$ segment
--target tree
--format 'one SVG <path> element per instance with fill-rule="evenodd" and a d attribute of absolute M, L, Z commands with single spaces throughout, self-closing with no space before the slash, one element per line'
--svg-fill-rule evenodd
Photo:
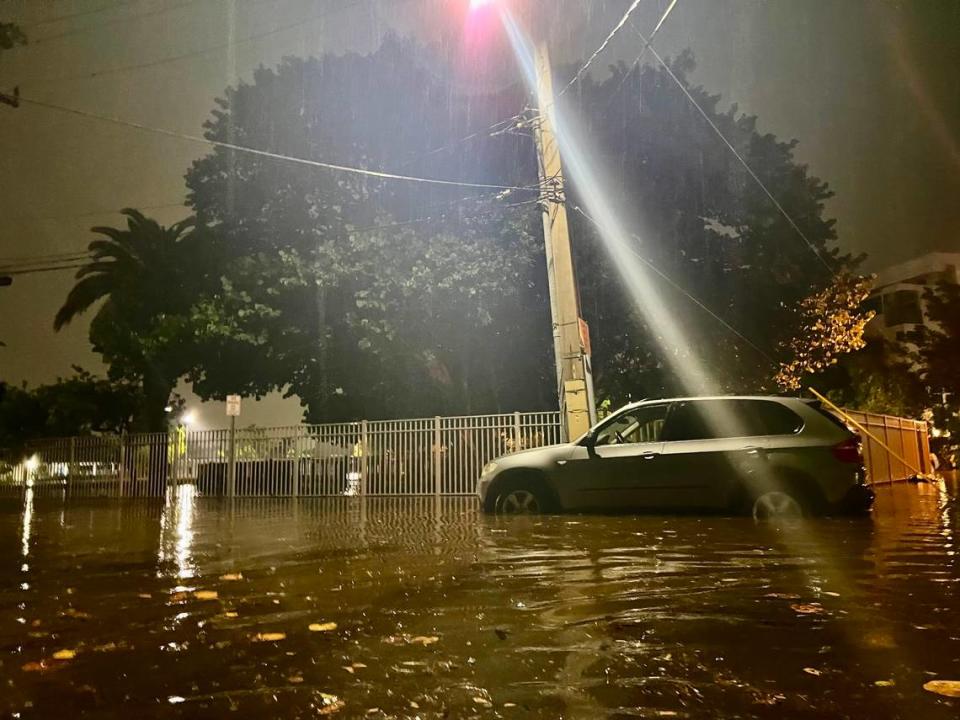
<path fill-rule="evenodd" d="M 701 366 L 711 369 L 714 390 L 723 392 L 771 389 L 774 367 L 752 344 L 778 362 L 790 360 L 790 341 L 802 333 L 803 317 L 795 311 L 804 299 L 831 286 L 833 272 L 855 268 L 860 259 L 840 254 L 834 245 L 837 238 L 833 220 L 824 218 L 824 203 L 833 193 L 793 157 L 797 141 L 783 142 L 758 130 L 758 118 L 739 113 L 736 104 L 722 110 L 719 98 L 686 80 L 694 65 L 693 55 L 685 51 L 670 62 L 671 70 L 800 228 L 803 238 L 736 159 L 664 69 L 650 66 L 613 68 L 612 77 L 598 84 L 585 77 L 569 101 L 593 145 L 589 151 L 603 172 L 609 202 L 618 210 L 633 250 L 749 339 L 739 338 L 653 272 L 633 275 L 642 282 L 651 283 L 664 302 L 670 317 L 655 321 L 643 307 L 636 307 L 593 224 L 577 214 L 572 217 L 575 251 L 584 312 L 594 337 L 596 382 L 601 397 L 651 397 L 687 392 L 668 360 L 696 354 Z M 690 345 L 673 348 L 657 323 L 665 321 L 681 328 Z M 572 177 L 572 204 L 583 205 L 582 193 Z"/>
<path fill-rule="evenodd" d="M 90 329 L 90 339 L 95 351 L 101 354 L 108 367 L 110 380 L 137 383 L 142 390 L 143 400 L 136 419 L 136 430 L 152 432 L 164 431 L 167 425 L 166 406 L 177 382 L 188 370 L 193 357 L 191 345 L 195 333 L 191 321 L 191 309 L 218 280 L 215 269 L 216 245 L 210 233 L 198 228 L 193 217 L 166 228 L 135 210 L 126 208 L 127 228 L 96 227 L 91 230 L 104 237 L 88 244 L 92 259 L 77 272 L 77 281 L 55 318 L 54 329 L 60 330 L 77 316 L 97 307 Z"/>
<path fill-rule="evenodd" d="M 923 415 L 929 401 L 923 382 L 911 363 L 902 359 L 902 354 L 897 347 L 880 337 L 867 339 L 863 348 L 838 358 L 837 362 L 808 381 L 838 406 L 874 413 L 917 418 Z"/>
<path fill-rule="evenodd" d="M 206 396 L 238 391 L 256 394 L 281 386 L 305 400 L 311 420 L 426 412 L 509 409 L 555 403 L 538 206 L 517 192 L 506 202 L 486 194 L 420 184 L 387 183 L 218 148 L 189 168 L 190 202 L 200 219 L 214 223 L 235 258 L 224 266 L 224 284 L 199 310 L 208 350 L 192 375 Z M 694 59 L 686 52 L 672 61 L 672 70 L 767 186 L 803 233 L 803 239 L 740 165 L 663 69 L 619 67 L 602 83 L 585 76 L 566 97 L 593 144 L 589 151 L 609 178 L 610 198 L 637 241 L 634 249 L 776 359 L 789 361 L 790 341 L 803 331 L 799 303 L 833 283 L 832 273 L 855 268 L 858 259 L 838 253 L 833 222 L 822 215 L 831 190 L 793 158 L 795 144 L 759 132 L 757 118 L 719 107 L 720 98 L 686 82 Z M 258 69 L 251 83 L 228 89 L 206 126 L 206 137 L 297 157 L 416 175 L 521 186 L 535 183 L 537 168 L 531 137 L 514 133 L 487 134 L 481 129 L 522 112 L 528 95 L 518 86 L 472 95 L 436 70 L 447 66 L 438 51 L 389 38 L 375 54 L 285 60 L 276 70 Z M 636 307 L 594 226 L 574 212 L 571 217 L 583 310 L 593 335 L 598 396 L 619 400 L 684 391 L 667 359 L 695 355 L 714 372 L 717 389 L 746 391 L 772 387 L 773 368 L 762 356 L 673 289 L 652 276 L 670 311 L 668 322 L 682 327 L 691 345 L 671 348 L 643 307 Z M 569 178 L 570 209 L 584 203 L 575 178 Z M 477 304 L 469 293 L 482 286 L 489 301 Z M 505 368 L 511 376 L 477 382 Z M 417 257 L 431 259 L 427 268 L 414 264 Z"/>
<path fill-rule="evenodd" d="M 215 295 L 198 308 L 197 325 L 204 328 L 206 344 L 191 379 L 204 397 L 240 392 L 256 396 L 278 387 L 300 397 L 311 421 L 549 407 L 549 318 L 541 250 L 533 234 L 537 218 L 527 196 L 506 200 L 458 188 L 390 184 L 217 149 L 191 167 L 187 181 L 196 215 L 215 224 L 232 256 L 223 266 L 224 282 Z M 309 60 L 287 59 L 276 71 L 258 70 L 252 84 L 229 89 L 207 127 L 207 136 L 299 157 L 478 181 L 502 178 L 511 161 L 501 153 L 478 153 L 484 162 L 438 160 L 433 147 L 466 133 L 470 124 L 499 120 L 501 99 L 460 104 L 415 45 L 389 39 L 373 57 L 331 56 Z M 444 167 L 440 171 L 422 166 L 424 156 Z M 535 166 L 527 166 L 528 183 L 535 177 Z M 513 144 L 529 145 L 529 138 L 517 138 Z"/>
<path fill-rule="evenodd" d="M 947 403 L 934 402 L 934 420 L 938 427 L 949 430 L 955 444 L 960 438 L 960 415 L 955 410 L 960 393 L 960 285 L 943 281 L 937 287 L 928 289 L 924 294 L 925 314 L 928 324 L 912 334 L 908 339 L 917 349 L 910 356 L 918 367 L 923 381 L 933 397 L 938 398 L 947 393 Z"/>
<path fill-rule="evenodd" d="M 865 347 L 864 329 L 876 313 L 860 309 L 870 293 L 873 282 L 868 278 L 858 277 L 845 273 L 837 276 L 832 284 L 800 302 L 798 309 L 799 333 L 781 344 L 786 357 L 774 379 L 780 389 L 787 392 L 795 392 L 802 389 L 805 380 L 836 364 L 843 356 Z"/>
<path fill-rule="evenodd" d="M 13 23 L 0 22 L 0 50 L 8 50 L 18 45 L 26 44 L 28 38 L 17 25 Z"/>
<path fill-rule="evenodd" d="M 142 402 L 141 389 L 133 383 L 122 381 L 116 382 L 94 376 L 81 368 L 74 366 L 72 377 L 58 379 L 55 383 L 31 389 L 0 384 L 0 449 L 8 454 L 8 459 L 19 459 L 30 441 L 47 438 L 81 436 L 102 433 L 119 433 L 130 428 Z"/>

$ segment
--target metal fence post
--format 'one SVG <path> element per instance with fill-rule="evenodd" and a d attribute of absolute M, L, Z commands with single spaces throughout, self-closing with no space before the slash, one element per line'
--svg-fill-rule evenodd
<path fill-rule="evenodd" d="M 69 444 L 69 457 L 68 482 L 72 484 L 76 484 L 76 437 L 71 437 Z"/>
<path fill-rule="evenodd" d="M 122 428 L 119 438 L 119 457 L 118 480 L 118 494 L 121 498 L 124 494 L 126 478 L 127 463 L 126 442 L 126 430 Z"/>
<path fill-rule="evenodd" d="M 291 494 L 293 498 L 297 498 L 299 495 L 300 471 L 300 451 L 302 426 L 298 424 L 294 441 L 294 451 L 292 461 Z"/>
<path fill-rule="evenodd" d="M 433 446 L 434 480 L 434 494 L 440 497 L 442 486 L 442 459 L 441 436 L 441 418 L 436 415 L 434 419 Z"/>
<path fill-rule="evenodd" d="M 366 497 L 368 490 L 369 449 L 368 426 L 368 421 L 364 419 L 361 423 L 360 456 L 360 483 L 359 494 Z"/>
<path fill-rule="evenodd" d="M 236 475 L 236 417 L 231 415 L 230 420 L 228 455 L 227 480 L 227 496 L 232 499 L 235 495 Z"/>
<path fill-rule="evenodd" d="M 513 452 L 518 452 L 523 449 L 522 446 L 522 440 L 521 417 L 519 411 L 514 411 L 514 445 Z"/>

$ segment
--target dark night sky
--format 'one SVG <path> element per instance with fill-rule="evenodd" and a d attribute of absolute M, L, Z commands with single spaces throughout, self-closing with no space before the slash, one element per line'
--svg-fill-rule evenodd
<path fill-rule="evenodd" d="M 692 79 L 758 117 L 761 130 L 801 141 L 796 154 L 837 193 L 828 210 L 837 218 L 842 248 L 870 253 L 869 270 L 928 251 L 960 248 L 960 0 L 680 0 L 654 44 L 663 55 L 690 47 L 700 64 Z M 0 19 L 22 23 L 33 43 L 0 55 L 0 90 L 19 84 L 24 96 L 198 135 L 215 97 L 258 64 L 273 65 L 283 56 L 372 49 L 390 29 L 436 40 L 437 22 L 463 0 L 0 0 Z M 15 110 L 0 105 L 0 258 L 81 250 L 90 239 L 89 226 L 117 222 L 115 210 L 125 206 L 145 208 L 165 223 L 183 217 L 183 172 L 204 147 L 28 106 Z M 0 350 L 0 377 L 8 381 L 45 382 L 67 373 L 72 362 L 98 370 L 82 320 L 55 336 L 51 320 L 72 281 L 68 272 L 19 277 L 13 287 L 0 289 L 0 337 L 9 347 Z M 630 4 L 628 0 L 522 0 L 543 5 L 557 62 L 572 61 L 592 52 Z M 323 13 L 327 16 L 260 39 L 141 69 L 78 79 L 83 73 L 154 61 L 227 43 Z M 593 67 L 601 73 L 611 61 L 634 59 L 641 43 L 627 27 Z M 649 0 L 640 5 L 636 24 L 649 32 L 669 0 Z M 37 25 L 40 21 L 79 13 L 79 17 Z"/>

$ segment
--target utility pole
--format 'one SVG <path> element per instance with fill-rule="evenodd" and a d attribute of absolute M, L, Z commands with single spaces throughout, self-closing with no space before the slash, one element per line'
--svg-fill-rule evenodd
<path fill-rule="evenodd" d="M 596 415 L 589 356 L 589 340 L 587 327 L 580 315 L 579 295 L 576 284 L 565 202 L 563 169 L 555 132 L 555 102 L 549 52 L 545 41 L 539 41 L 535 53 L 539 118 L 535 130 L 541 187 L 540 198 L 543 216 L 544 235 L 551 309 L 559 402 L 564 427 L 568 440 L 581 436 L 596 420 Z"/>

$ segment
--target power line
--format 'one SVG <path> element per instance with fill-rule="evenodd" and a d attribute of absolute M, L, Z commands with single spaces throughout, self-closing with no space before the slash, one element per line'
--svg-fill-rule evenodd
<path fill-rule="evenodd" d="M 672 287 L 686 297 L 698 307 L 713 318 L 731 333 L 737 336 L 772 365 L 780 366 L 773 358 L 745 335 L 734 327 L 673 279 L 657 267 L 634 248 L 626 243 L 621 243 L 625 249 L 635 256 L 646 266 Z M 600 229 L 602 229 L 601 225 L 591 216 L 578 206 L 575 205 L 571 208 Z M 633 239 L 640 240 L 636 236 L 632 235 Z"/>
<path fill-rule="evenodd" d="M 539 185 L 521 186 L 471 182 L 419 177 L 379 171 L 312 160 L 220 141 L 160 128 L 47 102 L 21 97 L 21 102 L 86 118 L 119 125 L 199 144 L 226 149 L 317 168 L 386 180 L 392 180 L 444 186 L 502 190 L 539 190 Z"/>
<path fill-rule="evenodd" d="M 92 15 L 120 8 L 127 5 L 139 2 L 141 0 L 118 0 L 96 8 L 72 14 L 59 16 L 42 20 L 26 25 L 21 25 L 22 28 L 27 29 L 44 25 L 51 24 L 80 17 Z"/>
<path fill-rule="evenodd" d="M 819 251 L 755 172 L 704 110 L 688 89 L 639 30 L 633 25 L 633 29 L 649 49 L 656 59 L 704 119 L 744 168 L 790 225 L 831 275 L 835 277 L 835 272 L 828 262 L 824 259 Z"/>
<path fill-rule="evenodd" d="M 509 118 L 496 122 L 484 129 L 476 131 L 448 144 L 419 154 L 403 163 L 399 168 L 404 168 L 416 162 L 432 155 L 449 150 L 473 139 L 480 137 L 492 137 L 508 132 L 513 126 L 512 124 L 523 117 L 526 111 L 525 110 Z"/>
<path fill-rule="evenodd" d="M 0 259 L 0 272 L 16 269 L 22 269 L 36 266 L 52 264 L 61 264 L 65 262 L 70 262 L 85 258 L 88 254 L 86 250 L 81 252 L 55 253 L 32 256 L 22 256 L 18 258 L 6 258 Z"/>
<path fill-rule="evenodd" d="M 87 263 L 82 263 L 68 264 L 32 269 L 5 271 L 4 274 L 10 276 L 19 276 L 67 270 L 78 269 L 85 266 Z"/>
<path fill-rule="evenodd" d="M 53 35 L 40 37 L 31 41 L 31 45 L 37 45 L 64 38 L 86 33 L 90 31 L 127 23 L 172 12 L 196 4 L 199 0 L 185 0 L 185 1 L 175 5 L 160 8 L 144 13 L 132 16 L 120 18 L 105 22 L 92 25 L 86 27 L 68 31 Z"/>
<path fill-rule="evenodd" d="M 135 64 L 103 69 L 103 70 L 53 78 L 27 79 L 23 83 L 37 83 L 56 82 L 97 78 L 106 75 L 145 69 L 204 55 L 228 48 L 259 40 L 283 32 L 316 22 L 333 14 L 356 7 L 365 0 L 354 0 L 309 17 L 300 19 L 296 22 L 280 26 L 271 30 L 259 32 L 242 38 L 204 47 L 193 51 Z"/>
<path fill-rule="evenodd" d="M 619 93 L 630 74 L 641 63 L 643 56 L 652 43 L 667 18 L 679 0 L 672 0 L 643 46 L 635 61 L 631 65 L 627 72 L 623 76 L 615 94 Z M 636 29 L 632 21 L 631 26 Z"/>
<path fill-rule="evenodd" d="M 558 94 L 558 96 L 564 95 L 570 87 L 576 83 L 593 62 L 603 51 L 612 40 L 617 33 L 623 28 L 636 8 L 640 4 L 641 0 L 634 0 L 624 15 L 617 24 L 611 31 L 597 49 L 580 68 L 568 83 Z"/>

